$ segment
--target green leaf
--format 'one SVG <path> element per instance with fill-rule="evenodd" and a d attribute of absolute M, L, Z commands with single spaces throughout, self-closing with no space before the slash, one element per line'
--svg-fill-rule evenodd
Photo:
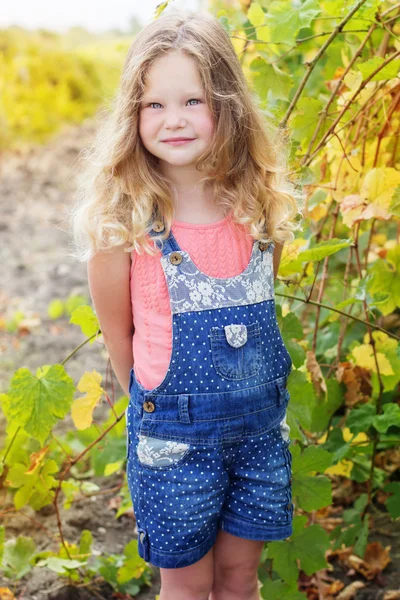
<path fill-rule="evenodd" d="M 332 483 L 328 477 L 320 475 L 309 476 L 297 475 L 295 479 L 293 476 L 293 494 L 296 498 L 296 505 L 308 512 L 328 506 L 332 500 Z"/>
<path fill-rule="evenodd" d="M 319 99 L 313 98 L 300 98 L 296 105 L 296 112 L 291 121 L 292 138 L 300 143 L 302 142 L 309 143 L 315 130 L 316 122 L 319 113 L 323 107 L 322 103 Z"/>
<path fill-rule="evenodd" d="M 81 532 L 81 534 L 79 546 L 79 554 L 90 554 L 91 552 L 91 546 L 93 541 L 93 537 L 91 531 L 86 529 Z"/>
<path fill-rule="evenodd" d="M 332 485 L 330 479 L 323 475 L 315 475 L 316 472 L 324 472 L 332 463 L 333 457 L 329 452 L 319 447 L 313 446 L 308 446 L 301 455 L 299 444 L 292 447 L 292 473 L 293 477 L 292 486 L 292 492 L 297 504 L 303 509 L 307 511 L 315 510 L 321 508 L 330 504 L 332 499 Z"/>
<path fill-rule="evenodd" d="M 395 78 L 398 74 L 400 69 L 400 60 L 398 59 L 389 63 L 374 76 L 370 81 L 375 81 L 391 79 Z M 386 60 L 382 57 L 376 56 L 362 63 L 357 63 L 357 68 L 362 74 L 364 80 Z"/>
<path fill-rule="evenodd" d="M 290 584 L 294 584 L 298 579 L 299 571 L 296 562 L 296 556 L 294 555 L 292 543 L 287 541 L 284 543 L 281 541 L 273 541 L 268 543 L 268 558 L 273 559 L 273 568 L 279 575 L 282 579 Z"/>
<path fill-rule="evenodd" d="M 46 559 L 40 560 L 37 564 L 37 566 L 44 567 L 44 566 L 48 567 L 51 571 L 55 572 L 61 575 L 69 575 L 69 571 L 80 567 L 88 561 L 71 560 L 63 558 L 59 558 L 55 556 L 53 556 Z"/>
<path fill-rule="evenodd" d="M 21 464 L 14 464 L 10 469 L 8 476 L 8 484 L 12 487 L 20 488 L 15 494 L 13 499 L 15 507 L 19 509 L 28 504 L 37 511 L 54 500 L 54 489 L 57 485 L 57 481 L 52 475 L 58 472 L 58 465 L 54 460 L 50 459 L 43 463 L 39 462 L 34 469 L 31 464 L 28 472 L 28 466 Z"/>
<path fill-rule="evenodd" d="M 384 488 L 383 486 L 383 491 L 388 492 L 393 494 L 388 497 L 385 503 L 388 510 L 390 514 L 393 519 L 397 519 L 400 515 L 400 481 L 394 481 L 387 484 Z"/>
<path fill-rule="evenodd" d="M 67 314 L 71 315 L 74 310 L 79 306 L 86 305 L 88 304 L 88 300 L 86 296 L 80 295 L 70 295 L 66 300 L 64 304 L 65 304 L 65 310 Z"/>
<path fill-rule="evenodd" d="M 315 406 L 312 415 L 312 424 L 311 431 L 316 432 L 322 432 L 326 430 L 329 421 L 332 416 L 344 403 L 343 393 L 339 382 L 335 379 L 328 379 L 326 382 L 327 390 L 325 398 L 323 402 Z"/>
<path fill-rule="evenodd" d="M 398 404 L 394 403 L 386 403 L 383 407 L 383 414 L 380 414 L 374 417 L 373 422 L 373 426 L 381 433 L 386 433 L 390 426 L 395 426 L 400 427 L 400 408 Z"/>
<path fill-rule="evenodd" d="M 261 57 L 258 57 L 250 63 L 250 70 L 255 73 L 253 80 L 255 90 L 259 96 L 263 99 L 267 98 L 268 94 L 274 99 L 288 101 L 291 88 L 293 84 L 292 77 L 291 75 L 281 70 L 275 65 L 270 64 Z"/>
<path fill-rule="evenodd" d="M 291 340 L 284 337 L 284 341 L 291 358 L 294 366 L 297 368 L 301 367 L 305 361 L 305 352 L 302 346 Z"/>
<path fill-rule="evenodd" d="M 64 313 L 64 303 L 59 299 L 54 299 L 49 303 L 48 308 L 48 314 L 51 319 L 57 319 L 63 315 Z"/>
<path fill-rule="evenodd" d="M 57 364 L 38 368 L 35 376 L 26 368 L 21 368 L 16 371 L 11 381 L 8 393 L 2 397 L 2 403 L 5 415 L 10 422 L 16 423 L 24 428 L 26 432 L 39 441 L 42 446 L 57 421 L 63 419 L 67 414 L 72 404 L 75 387 L 72 379 L 66 372 L 62 365 Z"/>
<path fill-rule="evenodd" d="M 361 520 L 359 520 L 348 527 L 344 529 L 340 528 L 331 532 L 331 539 L 335 539 L 333 546 L 333 550 L 340 548 L 344 545 L 345 547 L 349 547 L 354 545 L 362 532 L 363 528 L 363 524 Z"/>
<path fill-rule="evenodd" d="M 293 543 L 295 552 L 300 560 L 302 570 L 309 576 L 321 569 L 329 567 L 329 563 L 326 561 L 325 556 L 326 551 L 329 547 L 329 538 L 327 533 L 318 523 L 307 527 L 297 536 L 293 538 Z"/>
<path fill-rule="evenodd" d="M 369 526 L 368 518 L 365 517 L 361 525 L 357 540 L 353 548 L 353 552 L 362 558 L 364 556 L 368 540 Z"/>
<path fill-rule="evenodd" d="M 257 2 L 252 2 L 247 12 L 248 19 L 253 26 L 256 27 L 263 25 L 265 18 L 265 14 L 260 4 L 256 3 Z"/>
<path fill-rule="evenodd" d="M 34 539 L 24 536 L 20 536 L 16 539 L 10 539 L 5 542 L 4 546 L 3 565 L 6 566 L 5 572 L 7 576 L 13 579 L 20 579 L 29 572 L 32 568 L 31 560 L 36 550 Z"/>
<path fill-rule="evenodd" d="M 343 240 L 343 239 L 334 238 L 329 240 L 323 241 L 316 246 L 300 252 L 296 260 L 304 262 L 305 261 L 310 262 L 319 261 L 328 256 L 330 256 L 338 252 L 343 249 L 348 247 L 352 245 L 353 241 L 350 239 Z"/>
<path fill-rule="evenodd" d="M 312 415 L 316 402 L 314 387 L 307 379 L 305 373 L 297 370 L 291 372 L 288 382 L 288 388 L 291 398 L 289 402 L 287 419 L 291 430 L 291 435 L 292 439 L 303 439 L 303 435 L 298 427 L 298 423 L 305 429 L 310 430 L 312 421 Z"/>
<path fill-rule="evenodd" d="M 292 341 L 292 338 L 299 339 L 303 339 L 304 335 L 303 328 L 298 318 L 294 313 L 290 312 L 284 317 L 281 316 L 281 306 L 277 303 L 276 308 L 278 325 L 285 345 L 291 357 L 294 366 L 297 368 L 304 364 L 305 358 L 305 353 L 303 348 L 297 343 Z"/>
<path fill-rule="evenodd" d="M 282 335 L 289 339 L 295 338 L 299 340 L 304 338 L 304 331 L 301 322 L 294 312 L 288 312 L 286 316 L 282 318 L 281 325 L 281 331 Z"/>
<path fill-rule="evenodd" d="M 300 30 L 305 27 L 309 27 L 313 20 L 321 11 L 316 0 L 306 0 L 301 3 L 295 3 L 284 1 L 276 1 L 268 3 L 268 12 L 266 16 L 271 41 L 274 43 L 283 43 L 294 47 L 296 43 L 296 37 Z"/>
<path fill-rule="evenodd" d="M 219 18 L 218 16 L 218 20 L 222 26 L 228 34 L 229 36 L 232 32 L 232 26 L 230 21 L 227 16 L 223 15 L 222 14 Z"/>
<path fill-rule="evenodd" d="M 268 558 L 274 558 L 273 569 L 277 571 L 281 578 L 290 584 L 297 582 L 298 576 L 298 569 L 296 561 L 300 560 L 302 570 L 309 575 L 329 566 L 325 558 L 326 551 L 329 547 L 329 539 L 328 535 L 320 526 L 316 524 L 306 527 L 298 527 L 296 521 L 299 517 L 295 516 L 293 522 L 293 533 L 289 540 L 268 542 Z"/>
<path fill-rule="evenodd" d="M 385 303 L 380 302 L 379 307 L 381 313 L 385 316 L 395 311 L 400 304 L 400 245 L 388 250 L 385 259 L 377 260 L 373 265 L 368 268 L 371 276 L 367 283 L 367 290 L 373 296 L 385 291 L 390 290 L 390 295 Z"/>
<path fill-rule="evenodd" d="M 346 421 L 346 425 L 354 435 L 356 435 L 361 432 L 367 433 L 369 429 L 373 424 L 373 421 L 376 414 L 376 409 L 373 405 L 369 404 L 364 404 L 359 407 L 354 407 L 351 411 L 347 417 Z"/>
<path fill-rule="evenodd" d="M 127 543 L 124 548 L 124 554 L 126 558 L 123 566 L 118 570 L 117 577 L 118 584 L 123 584 L 134 579 L 139 579 L 146 568 L 146 563 L 140 556 L 138 552 L 138 546 L 136 540 L 131 540 L 131 542 Z"/>
<path fill-rule="evenodd" d="M 398 217 L 400 217 L 400 185 L 398 185 L 395 189 L 392 196 L 390 204 L 389 209 L 391 213 Z"/>
<path fill-rule="evenodd" d="M 312 472 L 324 472 L 332 463 L 332 457 L 331 453 L 317 446 L 309 446 L 304 449 L 303 454 L 293 457 L 293 472 L 297 474 L 304 474 Z"/>
<path fill-rule="evenodd" d="M 87 337 L 93 336 L 100 328 L 100 324 L 97 317 L 92 308 L 88 305 L 83 306 L 79 306 L 75 309 L 73 311 L 70 319 L 70 323 L 76 324 L 80 326 L 83 334 Z M 92 343 L 95 341 L 95 337 L 89 342 Z"/>

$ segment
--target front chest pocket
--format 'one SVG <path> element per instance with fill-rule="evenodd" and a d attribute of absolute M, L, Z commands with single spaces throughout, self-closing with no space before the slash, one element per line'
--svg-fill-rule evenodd
<path fill-rule="evenodd" d="M 212 327 L 209 334 L 211 349 L 212 359 L 216 372 L 222 377 L 226 379 L 235 380 L 248 378 L 257 374 L 261 367 L 261 336 L 259 323 L 257 321 L 247 325 L 243 324 L 231 324 L 220 327 Z"/>

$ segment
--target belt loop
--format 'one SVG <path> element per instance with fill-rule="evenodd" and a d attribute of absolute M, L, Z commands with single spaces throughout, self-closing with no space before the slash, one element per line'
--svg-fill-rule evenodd
<path fill-rule="evenodd" d="M 286 396 L 286 379 L 283 379 L 279 381 L 278 380 L 277 384 L 279 395 L 278 403 L 281 404 L 283 403 Z"/>
<path fill-rule="evenodd" d="M 185 423 L 191 423 L 190 419 L 188 407 L 189 405 L 189 395 L 185 394 L 186 395 L 180 395 L 178 398 L 179 417 L 179 421 Z"/>

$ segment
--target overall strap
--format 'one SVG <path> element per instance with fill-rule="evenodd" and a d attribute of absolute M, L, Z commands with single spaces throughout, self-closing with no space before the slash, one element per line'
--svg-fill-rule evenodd
<path fill-rule="evenodd" d="M 161 251 L 164 256 L 176 251 L 182 251 L 172 232 L 172 228 L 167 239 L 163 241 L 163 247 L 157 244 Z M 151 228 L 149 232 L 149 236 L 153 237 L 163 232 L 165 228 L 163 220 L 159 219 L 153 219 L 150 224 Z"/>

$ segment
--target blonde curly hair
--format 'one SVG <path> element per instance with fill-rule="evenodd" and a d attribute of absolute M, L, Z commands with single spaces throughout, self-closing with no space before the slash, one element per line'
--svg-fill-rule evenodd
<path fill-rule="evenodd" d="M 153 62 L 166 52 L 178 50 L 195 60 L 204 90 L 206 101 L 212 110 L 216 124 L 210 148 L 198 158 L 195 168 L 205 174 L 201 180 L 224 212 L 231 212 L 234 222 L 246 225 L 254 239 L 283 242 L 294 240 L 293 231 L 299 228 L 296 218 L 301 213 L 302 191 L 287 178 L 287 132 L 269 122 L 259 105 L 259 98 L 249 90 L 241 65 L 229 36 L 217 18 L 208 13 L 196 13 L 175 9 L 161 16 L 143 28 L 133 41 L 126 56 L 118 90 L 109 109 L 104 108 L 99 113 L 101 120 L 92 145 L 82 153 L 83 163 L 78 175 L 78 188 L 76 201 L 70 212 L 73 249 L 71 255 L 81 261 L 87 260 L 99 250 L 106 250 L 116 245 L 131 244 L 126 250 L 155 254 L 158 240 L 163 241 L 169 234 L 174 217 L 173 186 L 159 168 L 158 159 L 145 149 L 138 132 L 140 102 L 145 90 L 146 75 Z M 148 234 L 154 218 L 163 220 L 166 229 L 152 240 Z"/>

